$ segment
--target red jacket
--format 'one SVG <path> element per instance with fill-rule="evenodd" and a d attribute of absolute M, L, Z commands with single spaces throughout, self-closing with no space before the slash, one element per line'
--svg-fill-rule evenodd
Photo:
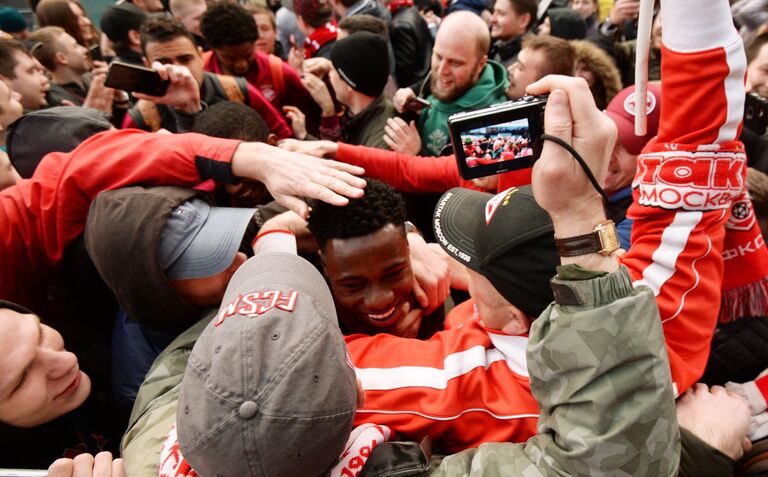
<path fill-rule="evenodd" d="M 45 295 L 48 282 L 61 260 L 65 249 L 69 243 L 83 233 L 86 218 L 91 202 L 99 192 L 131 185 L 180 185 L 193 186 L 209 178 L 231 180 L 230 161 L 239 141 L 216 139 L 194 134 L 174 135 L 150 134 L 135 130 L 106 131 L 88 139 L 70 153 L 51 153 L 43 159 L 31 179 L 19 181 L 16 186 L 0 191 L 0 221 L 3 225 L 0 235 L 0 298 L 29 307 L 34 311 L 45 310 Z"/>
<path fill-rule="evenodd" d="M 317 123 L 320 111 L 313 99 L 302 83 L 299 75 L 294 68 L 274 55 L 269 55 L 254 49 L 254 60 L 255 66 L 250 69 L 249 73 L 245 78 L 248 83 L 259 89 L 262 94 L 274 107 L 278 112 L 283 113 L 283 106 L 292 105 L 304 112 L 308 117 L 308 121 L 313 124 Z M 217 57 L 212 50 L 203 54 L 204 70 L 210 72 L 218 74 L 227 74 L 223 70 Z M 271 65 L 272 61 L 279 62 L 281 67 L 280 78 L 275 78 L 273 74 L 274 69 Z"/>
<path fill-rule="evenodd" d="M 455 156 L 413 156 L 401 153 L 362 146 L 354 146 L 340 142 L 335 160 L 364 167 L 367 176 L 386 182 L 399 191 L 418 193 L 442 193 L 454 187 L 463 187 L 475 190 L 482 190 L 471 181 L 462 178 L 457 167 Z M 498 192 L 513 187 L 531 184 L 531 168 L 499 174 Z"/>
<path fill-rule="evenodd" d="M 743 45 L 727 15 L 713 14 L 711 5 L 692 0 L 680 0 L 671 7 L 663 3 L 665 23 L 662 104 L 659 137 L 642 151 L 634 184 L 634 202 L 628 213 L 633 218 L 632 245 L 622 261 L 629 270 L 635 286 L 649 286 L 656 295 L 669 355 L 672 378 L 679 394 L 689 388 L 703 373 L 718 314 L 723 273 L 722 249 L 725 223 L 731 202 L 738 197 L 745 184 L 746 160 L 742 145 L 735 140 L 739 135 L 744 96 Z M 417 440 L 426 435 L 444 443 L 449 453 L 490 441 L 522 442 L 535 433 L 536 405 L 527 386 L 524 336 L 509 336 L 484 328 L 471 313 L 471 301 L 461 305 L 446 318 L 447 329 L 422 342 L 386 335 L 346 337 L 350 354 L 365 393 L 365 407 L 356 413 L 355 426 L 366 422 L 385 425 Z M 711 28 L 694 36 L 690 26 L 705 17 Z M 671 49 L 681 35 L 686 35 L 681 53 Z M 341 157 L 349 157 L 350 150 L 340 147 Z M 402 175 L 404 183 L 412 177 Z"/>

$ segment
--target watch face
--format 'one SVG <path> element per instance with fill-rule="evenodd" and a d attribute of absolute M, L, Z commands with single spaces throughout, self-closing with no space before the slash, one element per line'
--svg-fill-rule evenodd
<path fill-rule="evenodd" d="M 620 246 L 614 222 L 609 220 L 609 221 L 604 222 L 597 225 L 595 231 L 597 233 L 601 243 L 602 248 L 599 253 L 608 256 L 617 250 Z"/>

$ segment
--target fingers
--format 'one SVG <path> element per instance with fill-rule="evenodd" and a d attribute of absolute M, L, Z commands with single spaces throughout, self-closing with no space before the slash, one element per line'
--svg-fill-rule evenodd
<path fill-rule="evenodd" d="M 550 93 L 557 89 L 562 90 L 566 95 L 575 122 L 584 121 L 586 124 L 591 116 L 592 118 L 597 110 L 593 96 L 590 91 L 586 80 L 580 77 L 569 77 L 557 75 L 548 75 L 540 80 L 531 84 L 526 89 L 526 93 L 534 95 L 538 95 Z"/>
<path fill-rule="evenodd" d="M 113 461 L 111 452 L 101 452 L 95 456 L 94 461 L 93 468 L 93 477 L 110 477 L 112 474 L 112 463 Z"/>
<path fill-rule="evenodd" d="M 73 459 L 74 466 L 73 477 L 92 477 L 94 468 L 94 457 L 89 454 L 80 454 Z"/>
<path fill-rule="evenodd" d="M 48 469 L 48 477 L 72 477 L 74 470 L 74 464 L 72 459 L 60 458 L 62 459 L 58 459 L 51 464 Z"/>
<path fill-rule="evenodd" d="M 297 214 L 301 217 L 305 219 L 308 217 L 309 212 L 309 208 L 307 204 L 302 200 L 292 196 L 284 194 L 273 193 L 274 199 L 281 205 L 291 210 Z"/>
<path fill-rule="evenodd" d="M 413 287 L 412 292 L 415 298 L 419 304 L 421 308 L 425 309 L 429 306 L 430 302 L 429 297 L 426 292 L 421 286 L 417 280 L 414 280 L 414 284 Z"/>
<path fill-rule="evenodd" d="M 362 189 L 366 186 L 366 181 L 358 176 L 364 175 L 365 169 L 361 167 L 332 160 L 325 160 L 324 164 L 325 166 L 351 175 L 349 178 L 349 183 Z"/>

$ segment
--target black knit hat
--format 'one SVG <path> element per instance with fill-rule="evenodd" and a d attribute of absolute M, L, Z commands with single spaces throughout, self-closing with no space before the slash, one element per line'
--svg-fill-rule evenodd
<path fill-rule="evenodd" d="M 548 281 L 555 276 L 560 259 L 554 243 L 553 225 L 547 212 L 538 206 L 534 199 L 531 186 L 518 188 L 514 187 L 495 195 L 459 188 L 454 188 L 445 193 L 438 202 L 433 217 L 434 232 L 438 242 L 446 252 L 464 265 L 484 276 L 505 299 L 532 318 L 537 318 L 554 298 Z"/>
<path fill-rule="evenodd" d="M 388 50 L 386 41 L 379 36 L 369 32 L 362 31 L 354 33 L 347 37 L 336 42 L 331 51 L 331 60 L 340 77 L 356 91 L 369 96 L 377 97 L 382 93 L 387 82 L 389 73 Z"/>

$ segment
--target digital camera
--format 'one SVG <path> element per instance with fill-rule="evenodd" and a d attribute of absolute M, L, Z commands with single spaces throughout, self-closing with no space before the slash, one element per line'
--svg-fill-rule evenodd
<path fill-rule="evenodd" d="M 482 109 L 454 114 L 449 117 L 448 124 L 455 155 L 461 176 L 467 180 L 531 167 L 540 154 L 542 145 L 540 137 L 544 130 L 544 110 L 548 96 L 527 96 L 519 100 L 501 103 Z"/>

